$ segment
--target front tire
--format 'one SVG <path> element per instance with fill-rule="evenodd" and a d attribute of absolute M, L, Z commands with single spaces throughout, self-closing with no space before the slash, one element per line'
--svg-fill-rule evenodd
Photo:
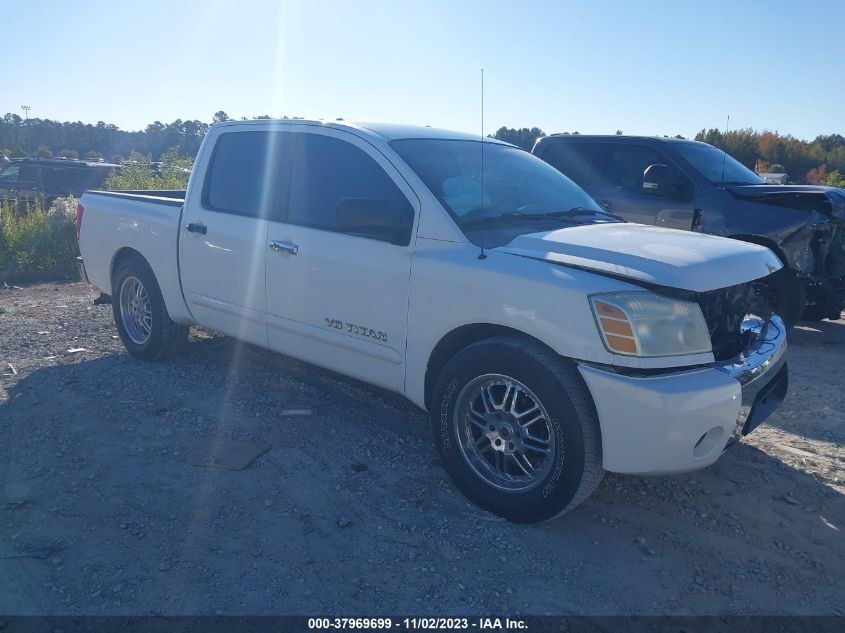
<path fill-rule="evenodd" d="M 792 270 L 785 266 L 771 275 L 768 284 L 773 296 L 773 311 L 782 318 L 787 328 L 790 329 L 797 325 L 805 311 L 806 299 L 806 292 L 801 281 Z"/>
<path fill-rule="evenodd" d="M 514 522 L 531 523 L 552 519 L 573 509 L 590 495 L 602 479 L 600 430 L 594 405 L 588 390 L 574 364 L 535 341 L 518 336 L 499 336 L 470 345 L 451 359 L 438 378 L 432 397 L 431 416 L 435 444 L 455 485 L 476 505 Z"/>
<path fill-rule="evenodd" d="M 158 284 L 152 271 L 146 261 L 139 256 L 132 256 L 119 263 L 114 273 L 112 292 L 112 305 L 115 324 L 122 342 L 130 354 L 144 361 L 158 361 L 172 356 L 188 337 L 188 327 L 177 324 L 170 319 Z"/>

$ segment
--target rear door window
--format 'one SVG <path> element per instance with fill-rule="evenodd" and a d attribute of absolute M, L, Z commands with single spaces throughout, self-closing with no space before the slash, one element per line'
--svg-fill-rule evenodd
<path fill-rule="evenodd" d="M 257 218 L 270 219 L 276 214 L 286 181 L 283 177 L 283 163 L 290 153 L 290 134 L 286 132 L 258 131 L 222 133 L 215 146 L 204 184 L 203 206 L 210 210 Z"/>

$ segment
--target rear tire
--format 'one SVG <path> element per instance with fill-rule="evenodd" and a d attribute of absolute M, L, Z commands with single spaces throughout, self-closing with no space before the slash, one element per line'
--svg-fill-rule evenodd
<path fill-rule="evenodd" d="M 484 509 L 517 523 L 534 523 L 554 518 L 572 510 L 593 492 L 602 479 L 600 429 L 592 398 L 574 363 L 562 358 L 546 347 L 528 338 L 507 335 L 484 340 L 469 346 L 450 360 L 437 380 L 432 397 L 431 418 L 435 444 L 454 483 L 472 502 Z"/>
<path fill-rule="evenodd" d="M 182 346 L 187 339 L 189 328 L 176 323 L 170 319 L 158 284 L 152 271 L 146 261 L 141 256 L 132 256 L 119 263 L 114 273 L 112 291 L 112 305 L 115 324 L 122 342 L 130 354 L 142 360 L 152 362 L 170 357 Z"/>

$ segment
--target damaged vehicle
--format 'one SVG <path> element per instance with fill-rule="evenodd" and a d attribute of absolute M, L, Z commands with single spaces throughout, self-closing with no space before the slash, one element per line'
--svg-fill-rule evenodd
<path fill-rule="evenodd" d="M 785 324 L 772 309 L 768 282 L 782 265 L 768 248 L 713 236 L 627 223 L 608 213 L 572 181 L 528 152 L 495 140 L 429 128 L 392 125 L 256 120 L 213 125 L 200 148 L 186 192 L 85 192 L 79 205 L 77 223 L 83 275 L 110 296 L 116 329 L 130 355 L 146 361 L 161 360 L 180 348 L 191 325 L 199 325 L 401 394 L 430 413 L 433 440 L 455 485 L 477 505 L 516 522 L 541 522 L 573 509 L 591 494 L 605 473 L 665 474 L 700 469 L 716 462 L 728 445 L 763 422 L 785 397 L 788 383 Z"/>
<path fill-rule="evenodd" d="M 705 143 L 678 139 L 656 137 L 564 135 L 539 138 L 532 152 L 568 176 L 616 214 L 633 222 L 719 235 L 765 246 L 771 249 L 784 265 L 783 271 L 771 279 L 779 311 L 790 328 L 800 320 L 837 319 L 845 305 L 845 190 L 814 185 L 768 185 L 752 171 L 721 150 Z"/>

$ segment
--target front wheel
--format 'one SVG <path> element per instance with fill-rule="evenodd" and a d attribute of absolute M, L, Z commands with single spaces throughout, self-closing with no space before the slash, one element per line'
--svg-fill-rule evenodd
<path fill-rule="evenodd" d="M 172 321 L 169 316 L 158 284 L 152 271 L 144 259 L 137 255 L 123 260 L 116 268 L 113 279 L 112 302 L 114 321 L 120 337 L 128 352 L 137 358 L 147 361 L 161 360 L 173 354 L 187 339 L 188 328 Z"/>
<path fill-rule="evenodd" d="M 436 446 L 455 485 L 478 506 L 514 522 L 531 523 L 553 518 L 571 510 L 589 496 L 602 479 L 600 431 L 595 408 L 588 390 L 574 364 L 533 340 L 516 336 L 501 336 L 475 343 L 457 354 L 445 367 L 438 380 L 433 393 L 431 415 Z"/>
<path fill-rule="evenodd" d="M 789 330 L 800 321 L 805 309 L 806 299 L 806 292 L 800 278 L 791 270 L 785 266 L 769 277 L 768 285 L 772 295 L 772 310 L 781 317 Z"/>

